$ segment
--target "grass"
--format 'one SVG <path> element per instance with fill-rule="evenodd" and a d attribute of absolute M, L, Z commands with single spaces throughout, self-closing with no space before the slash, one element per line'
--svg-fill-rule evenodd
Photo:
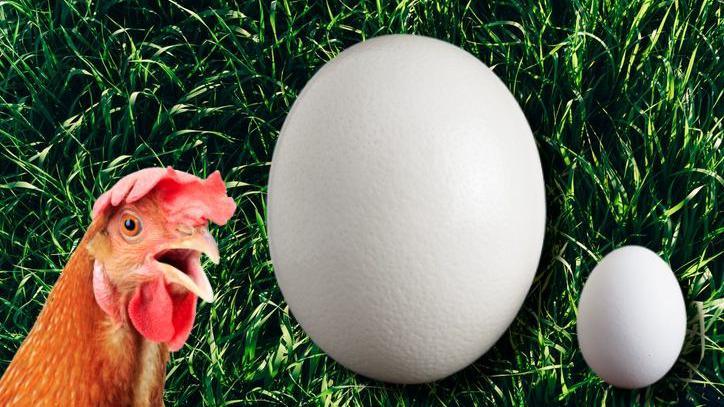
<path fill-rule="evenodd" d="M 7 0 L 0 2 L 0 325 L 0 372 L 4 369 L 33 323 L 61 269 L 86 229 L 93 200 L 123 175 L 146 166 L 170 165 L 201 175 L 221 169 L 240 210 L 229 226 L 216 230 L 225 261 L 209 271 L 219 302 L 201 305 L 193 336 L 168 366 L 167 405 L 462 405 L 721 405 L 724 401 L 722 365 L 724 292 L 722 102 L 724 36 L 721 1 L 601 1 L 552 2 L 542 0 L 403 2 L 238 1 L 171 2 L 108 1 L 104 2 Z M 356 376 L 329 359 L 309 340 L 290 315 L 274 279 L 265 236 L 265 194 L 270 155 L 287 111 L 304 84 L 319 67 L 353 43 L 386 33 L 416 33 L 440 38 L 462 47 L 493 68 L 518 99 L 532 127 L 544 165 L 548 213 L 545 247 L 535 281 L 519 316 L 497 345 L 471 367 L 438 383 L 413 386 L 387 385 Z M 655 251 L 671 264 L 687 300 L 688 328 L 683 352 L 671 372 L 656 384 L 636 392 L 613 389 L 590 372 L 579 353 L 575 334 L 576 308 L 582 285 L 597 261 L 611 249 L 627 244 L 641 244 Z"/>

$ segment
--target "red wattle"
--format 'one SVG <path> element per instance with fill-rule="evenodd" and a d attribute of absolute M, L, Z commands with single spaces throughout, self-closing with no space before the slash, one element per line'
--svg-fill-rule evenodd
<path fill-rule="evenodd" d="M 195 316 L 196 306 L 196 296 L 191 293 L 186 293 L 179 295 L 171 295 L 163 277 L 159 277 L 154 280 L 143 284 L 136 290 L 128 305 L 128 311 L 132 324 L 140 334 L 150 341 L 167 343 L 170 351 L 178 351 L 189 337 Z"/>
<path fill-rule="evenodd" d="M 173 323 L 175 330 L 175 334 L 168 343 L 169 350 L 174 352 L 180 349 L 187 340 L 190 335 L 195 317 L 197 299 L 196 295 L 190 293 L 186 293 L 178 299 L 174 299 Z"/>

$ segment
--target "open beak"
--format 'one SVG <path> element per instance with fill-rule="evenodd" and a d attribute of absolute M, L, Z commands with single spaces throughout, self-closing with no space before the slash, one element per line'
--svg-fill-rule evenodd
<path fill-rule="evenodd" d="M 205 255 L 215 264 L 219 263 L 220 257 L 217 244 L 206 228 L 198 228 L 189 235 L 163 245 L 159 249 L 152 259 L 163 274 L 167 283 L 174 284 L 186 289 L 207 302 L 213 302 L 214 294 L 210 283 L 201 266 L 201 254 Z"/>

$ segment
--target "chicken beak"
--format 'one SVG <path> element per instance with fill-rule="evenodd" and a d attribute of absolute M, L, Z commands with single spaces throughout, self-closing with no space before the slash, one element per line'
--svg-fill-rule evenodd
<path fill-rule="evenodd" d="M 207 229 L 204 228 L 194 233 L 188 237 L 182 238 L 165 247 L 167 249 L 185 249 L 194 250 L 206 255 L 214 264 L 219 264 L 220 258 L 218 247 L 216 242 Z"/>
<path fill-rule="evenodd" d="M 200 258 L 201 254 L 206 255 L 214 264 L 218 264 L 220 260 L 219 250 L 215 241 L 207 229 L 203 228 L 186 237 L 184 237 L 164 245 L 160 251 L 164 251 L 180 249 L 198 252 L 195 259 L 196 264 L 188 266 L 194 268 L 185 271 L 163 262 L 157 262 L 156 265 L 161 271 L 168 283 L 176 284 L 186 289 L 205 301 L 210 302 L 214 302 L 214 293 L 208 278 L 200 265 Z"/>

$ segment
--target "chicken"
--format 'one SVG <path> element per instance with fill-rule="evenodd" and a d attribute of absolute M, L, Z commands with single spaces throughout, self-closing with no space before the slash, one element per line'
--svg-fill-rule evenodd
<path fill-rule="evenodd" d="M 195 316 L 197 297 L 207 301 L 213 301 L 212 288 L 201 266 L 202 253 L 217 264 L 220 256 L 215 242 L 207 228 L 209 221 L 222 226 L 229 220 L 237 206 L 228 195 L 218 170 L 205 180 L 169 167 L 144 169 L 124 177 L 111 189 L 99 197 L 94 206 L 92 223 L 62 272 L 35 324 L 0 380 L 0 406 L 163 406 L 163 389 L 169 353 L 180 349 L 189 337 Z"/>

